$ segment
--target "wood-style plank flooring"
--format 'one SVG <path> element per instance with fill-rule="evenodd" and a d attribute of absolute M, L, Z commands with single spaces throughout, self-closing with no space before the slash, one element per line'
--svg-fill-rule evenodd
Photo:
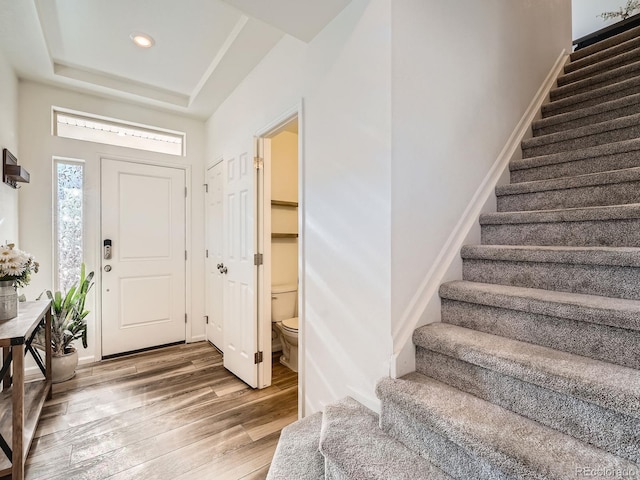
<path fill-rule="evenodd" d="M 26 479 L 130 479 L 140 480 L 209 479 L 213 480 L 236 479 L 255 480 L 265 478 L 282 428 L 297 419 L 297 374 L 282 366 L 274 357 L 272 387 L 260 390 L 253 390 L 223 368 L 221 355 L 208 342 L 175 346 L 106 361 L 79 368 L 74 379 L 54 386 L 54 398 L 46 403 L 27 461 Z"/>

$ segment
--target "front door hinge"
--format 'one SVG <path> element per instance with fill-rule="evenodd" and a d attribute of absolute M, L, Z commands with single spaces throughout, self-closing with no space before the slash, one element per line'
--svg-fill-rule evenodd
<path fill-rule="evenodd" d="M 254 255 L 254 265 L 262 265 L 263 263 L 263 254 L 259 253 L 255 254 Z"/>
<path fill-rule="evenodd" d="M 207 315 L 204 316 L 205 320 L 205 323 L 208 324 L 209 324 L 209 316 Z"/>
<path fill-rule="evenodd" d="M 185 321 L 185 325 L 187 322 L 187 313 L 185 313 L 184 319 Z"/>
<path fill-rule="evenodd" d="M 185 252 L 185 262 L 187 260 L 188 256 L 186 249 Z"/>
<path fill-rule="evenodd" d="M 186 186 L 185 188 L 185 197 L 186 199 L 188 193 L 188 189 Z"/>
<path fill-rule="evenodd" d="M 205 254 L 206 252 L 206 258 L 210 257 L 209 256 L 209 252 L 207 248 Z"/>
<path fill-rule="evenodd" d="M 259 157 L 254 157 L 254 168 L 258 170 L 263 168 L 264 162 L 263 158 Z"/>
<path fill-rule="evenodd" d="M 203 185 L 205 188 L 205 193 L 209 193 L 208 184 L 203 184 Z"/>
<path fill-rule="evenodd" d="M 263 361 L 263 353 L 264 352 L 260 351 L 254 354 L 254 363 L 257 364 L 262 363 Z"/>

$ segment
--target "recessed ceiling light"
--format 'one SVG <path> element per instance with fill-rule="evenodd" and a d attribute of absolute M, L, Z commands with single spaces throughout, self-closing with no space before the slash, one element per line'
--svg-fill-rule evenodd
<path fill-rule="evenodd" d="M 138 46 L 142 48 L 149 48 L 153 46 L 155 42 L 154 42 L 153 38 L 146 34 L 137 32 L 130 33 L 131 40 Z"/>

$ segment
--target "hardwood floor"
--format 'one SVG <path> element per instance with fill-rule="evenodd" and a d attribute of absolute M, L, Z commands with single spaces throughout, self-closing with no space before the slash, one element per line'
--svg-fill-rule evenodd
<path fill-rule="evenodd" d="M 79 369 L 74 379 L 54 386 L 54 398 L 46 403 L 27 462 L 26 479 L 145 479 L 190 479 L 234 479 L 257 480 L 265 477 L 282 428 L 297 419 L 297 375 L 274 360 L 272 387 L 254 391 L 223 368 L 221 355 L 206 342 L 180 345 L 106 361 Z"/>

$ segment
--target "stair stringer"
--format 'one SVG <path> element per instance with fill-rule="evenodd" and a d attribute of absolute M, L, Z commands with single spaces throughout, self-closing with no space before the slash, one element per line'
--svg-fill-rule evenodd
<path fill-rule="evenodd" d="M 567 51 L 563 49 L 528 106 L 506 143 L 471 199 L 459 221 L 454 228 L 401 317 L 400 321 L 392 331 L 393 352 L 390 361 L 390 377 L 398 378 L 416 370 L 415 346 L 411 340 L 415 328 L 441 320 L 441 305 L 438 293 L 441 283 L 462 278 L 462 260 L 460 256 L 460 250 L 464 244 L 480 244 L 480 227 L 478 220 L 481 213 L 493 213 L 497 212 L 495 190 L 496 186 L 509 183 L 509 163 L 522 157 L 521 143 L 524 139 L 532 137 L 531 125 L 540 115 L 542 105 L 549 101 L 551 89 L 555 86 L 555 82 L 569 58 Z"/>

